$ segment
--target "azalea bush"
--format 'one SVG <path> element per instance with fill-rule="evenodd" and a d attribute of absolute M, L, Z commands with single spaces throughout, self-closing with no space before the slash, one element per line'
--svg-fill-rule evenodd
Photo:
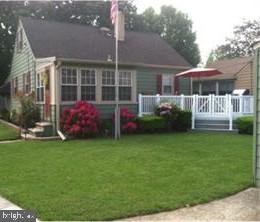
<path fill-rule="evenodd" d="M 99 133 L 98 124 L 99 126 L 100 117 L 99 113 L 94 105 L 84 101 L 78 101 L 74 106 L 74 107 L 66 109 L 62 112 L 61 119 L 61 128 L 63 132 L 64 132 L 68 135 L 81 138 L 90 137 L 98 134 Z"/>
<path fill-rule="evenodd" d="M 167 118 L 173 120 L 175 120 L 177 117 L 178 113 L 180 110 L 180 108 L 176 107 L 178 106 L 172 103 L 169 103 L 165 102 L 167 103 L 162 103 L 155 107 L 155 115 Z"/>
<path fill-rule="evenodd" d="M 191 116 L 192 116 L 191 112 L 186 110 L 182 110 L 176 105 L 172 103 L 170 103 L 164 102 L 166 103 L 162 103 L 155 107 L 155 111 L 154 112 L 156 116 L 164 118 L 166 121 L 166 129 L 170 130 L 181 131 L 186 131 L 190 129 L 191 127 Z"/>
<path fill-rule="evenodd" d="M 121 107 L 120 110 L 120 121 L 121 129 L 122 133 L 128 133 L 126 134 L 134 133 L 136 132 L 138 127 L 137 128 L 136 117 L 134 114 L 130 113 L 128 108 L 126 107 Z M 115 121 L 115 117 L 113 113 L 113 124 Z"/>

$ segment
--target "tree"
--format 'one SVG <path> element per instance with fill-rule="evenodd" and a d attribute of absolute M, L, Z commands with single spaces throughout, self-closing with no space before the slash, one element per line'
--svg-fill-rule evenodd
<path fill-rule="evenodd" d="M 233 38 L 227 38 L 225 43 L 224 44 L 217 47 L 213 52 L 215 56 L 216 60 L 218 60 L 226 58 L 232 58 L 241 57 L 252 56 L 254 52 L 253 45 L 259 40 L 260 32 L 260 21 L 253 20 L 255 21 L 245 21 L 241 24 L 243 25 L 235 26 L 234 29 L 233 34 Z"/>
<path fill-rule="evenodd" d="M 200 54 L 198 46 L 196 43 L 196 33 L 192 31 L 192 22 L 187 15 L 183 13 L 178 11 L 171 6 L 162 6 L 160 14 L 156 14 L 153 8 L 149 8 L 144 11 L 137 20 L 139 19 L 141 20 L 135 28 L 137 30 L 139 30 L 157 33 L 165 40 L 185 58 L 191 65 L 196 66 L 200 61 Z"/>
<path fill-rule="evenodd" d="M 164 39 L 184 57 L 191 65 L 196 66 L 200 61 L 200 54 L 198 46 L 196 43 L 196 33 L 192 31 L 192 22 L 187 15 L 183 13 L 178 11 L 171 6 L 162 6 L 161 8 L 160 21 L 163 28 L 161 34 Z"/>

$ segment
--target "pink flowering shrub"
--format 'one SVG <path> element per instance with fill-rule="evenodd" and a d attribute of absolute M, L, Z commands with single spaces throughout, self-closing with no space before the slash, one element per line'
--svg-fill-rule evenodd
<path fill-rule="evenodd" d="M 136 132 L 138 127 L 136 121 L 136 116 L 134 114 L 130 113 L 127 107 L 123 107 L 121 108 L 120 109 L 120 119 L 121 129 L 123 133 L 128 133 L 126 134 L 134 133 Z M 115 121 L 115 117 L 113 113 L 113 124 Z"/>
<path fill-rule="evenodd" d="M 175 120 L 177 117 L 178 113 L 180 110 L 175 104 L 169 103 L 161 103 L 161 104 L 155 107 L 155 115 L 165 117 L 168 119 Z"/>
<path fill-rule="evenodd" d="M 78 101 L 74 106 L 74 107 L 66 109 L 62 112 L 61 119 L 61 127 L 62 131 L 71 136 L 80 137 L 80 138 L 84 137 L 88 137 L 96 135 L 99 131 L 98 129 L 99 119 L 99 113 L 94 105 L 91 104 L 84 101 Z"/>

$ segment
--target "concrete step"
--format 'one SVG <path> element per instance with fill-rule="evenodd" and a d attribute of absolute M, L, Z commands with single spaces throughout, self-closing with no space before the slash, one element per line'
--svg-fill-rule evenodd
<path fill-rule="evenodd" d="M 49 137 L 53 136 L 53 128 L 52 123 L 48 122 L 37 122 L 36 125 L 36 127 L 28 129 L 30 135 L 34 136 L 35 137 Z"/>
<path fill-rule="evenodd" d="M 225 131 L 229 130 L 229 120 L 217 119 L 196 119 L 195 122 L 195 129 L 204 130 L 210 130 Z M 233 120 L 233 129 L 236 129 L 236 125 Z"/>
<path fill-rule="evenodd" d="M 35 137 L 42 137 L 44 133 L 44 129 L 40 127 L 36 127 L 34 128 L 29 128 L 28 130 L 29 134 Z"/>
<path fill-rule="evenodd" d="M 51 126 L 52 128 L 52 123 L 48 122 L 36 122 L 36 124 L 34 125 L 41 127 L 46 127 Z"/>

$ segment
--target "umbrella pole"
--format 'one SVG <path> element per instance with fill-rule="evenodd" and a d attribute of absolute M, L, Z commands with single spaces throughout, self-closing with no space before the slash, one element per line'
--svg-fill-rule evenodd
<path fill-rule="evenodd" d="M 192 96 L 193 94 L 193 78 L 191 76 L 190 81 L 190 87 L 191 89 L 190 90 Z"/>

